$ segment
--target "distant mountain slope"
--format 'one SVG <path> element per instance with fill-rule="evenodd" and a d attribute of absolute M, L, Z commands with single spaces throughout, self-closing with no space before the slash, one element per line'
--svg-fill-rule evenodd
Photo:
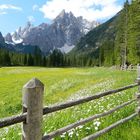
<path fill-rule="evenodd" d="M 119 13 L 114 17 L 110 19 L 110 20 L 103 24 L 97 27 L 88 33 L 88 34 L 81 38 L 79 42 L 76 46 L 69 54 L 69 56 L 76 56 L 78 60 L 80 58 L 92 59 L 94 64 L 92 65 L 99 65 L 100 57 L 101 57 L 100 54 L 102 50 L 101 49 L 102 47 L 105 43 L 109 45 L 111 51 L 113 48 L 113 43 L 115 40 L 116 35 L 117 31 L 117 24 L 119 17 L 120 13 Z M 109 55 L 108 57 L 110 57 Z"/>
<path fill-rule="evenodd" d="M 77 45 L 73 50 L 72 52 L 74 53 L 78 53 L 82 54 L 81 53 L 85 54 L 86 53 L 90 53 L 91 51 L 93 52 L 99 49 L 99 45 L 100 47 L 102 43 L 102 41 L 110 39 L 108 40 L 114 40 L 115 34 L 116 32 L 115 27 L 116 29 L 117 16 L 114 17 L 105 23 L 99 26 L 91 31 L 85 36 L 81 38 Z"/>
<path fill-rule="evenodd" d="M 5 41 L 11 43 L 22 43 L 28 45 L 28 44 L 32 45 L 36 45 L 39 46 L 42 51 L 48 53 L 52 52 L 55 48 L 64 48 L 65 46 L 71 48 L 78 42 L 81 37 L 94 28 L 99 25 L 99 23 L 94 21 L 92 22 L 86 21 L 88 20 L 81 18 L 83 17 L 76 17 L 71 13 L 73 12 L 67 13 L 66 13 L 64 9 L 53 21 L 52 24 L 49 25 L 45 23 L 43 23 L 36 27 L 33 27 L 29 22 L 24 29 L 20 28 L 12 34 L 8 33 L 5 37 Z M 71 49 L 63 49 L 63 51 L 66 50 L 66 51 Z"/>
<path fill-rule="evenodd" d="M 113 65 L 122 65 L 126 63 L 127 64 L 135 64 L 140 63 L 140 15 L 139 17 L 140 9 L 140 2 L 136 1 L 132 1 L 130 5 L 127 0 L 125 4 L 124 3 L 124 8 L 118 14 L 108 21 L 89 32 L 88 34 L 81 38 L 79 42 L 73 50 L 69 53 L 69 57 L 71 58 L 76 57 L 75 59 L 79 60 L 83 58 L 87 59 L 85 60 L 83 59 L 84 63 L 87 63 L 84 61 L 88 61 L 88 59 L 91 59 L 92 63 L 92 65 L 104 65 L 108 66 Z"/>
<path fill-rule="evenodd" d="M 27 54 L 31 53 L 32 55 L 34 53 L 36 48 L 40 49 L 36 46 L 28 45 L 24 45 L 21 43 L 17 44 L 5 43 L 4 38 L 1 33 L 0 31 L 0 48 L 6 49 L 6 50 L 14 52 Z"/>

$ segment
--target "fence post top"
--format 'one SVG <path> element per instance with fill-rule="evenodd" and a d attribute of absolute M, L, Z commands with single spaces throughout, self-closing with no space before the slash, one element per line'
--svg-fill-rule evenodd
<path fill-rule="evenodd" d="M 23 87 L 24 88 L 34 88 L 39 87 L 42 88 L 40 87 L 44 88 L 44 84 L 38 79 L 36 78 L 34 78 L 32 79 L 26 83 Z"/>

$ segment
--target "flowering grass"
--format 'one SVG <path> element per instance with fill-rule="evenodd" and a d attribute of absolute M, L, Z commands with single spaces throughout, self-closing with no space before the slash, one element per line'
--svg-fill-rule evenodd
<path fill-rule="evenodd" d="M 44 100 L 44 105 L 48 106 L 82 98 L 104 91 L 120 87 L 134 83 L 136 76 L 136 71 L 122 71 L 116 70 L 109 68 L 51 68 L 29 67 L 11 67 L 7 68 L 0 68 L 0 118 L 6 117 L 20 113 L 22 109 L 21 103 L 22 93 L 22 88 L 25 83 L 32 78 L 36 77 L 42 81 L 45 85 Z M 133 98 L 136 92 L 137 92 L 137 88 L 133 88 L 110 96 L 104 97 L 100 99 L 86 103 L 44 116 L 43 121 L 43 133 L 46 134 L 59 128 L 63 127 L 76 121 L 81 120 L 88 117 L 93 115 L 99 113 L 109 110 L 114 107 Z M 104 128 L 122 118 L 126 117 L 134 112 L 136 107 L 135 103 L 132 104 L 112 114 L 102 118 L 97 119 L 86 124 L 75 128 L 55 138 L 55 139 L 60 140 L 66 140 L 70 139 L 75 140 L 79 140 L 95 132 Z M 140 134 L 140 122 L 138 116 L 132 120 L 120 126 L 99 138 L 99 140 L 139 140 Z M 0 140 L 21 140 L 21 124 L 17 124 L 17 125 L 4 128 L 0 130 Z"/>

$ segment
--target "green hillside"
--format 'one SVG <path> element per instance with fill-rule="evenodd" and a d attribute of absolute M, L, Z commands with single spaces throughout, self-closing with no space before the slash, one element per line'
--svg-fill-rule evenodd
<path fill-rule="evenodd" d="M 116 65 L 120 65 L 125 63 L 130 64 L 136 64 L 140 62 L 140 10 L 140 2 L 138 1 L 133 1 L 130 5 L 127 1 L 124 5 L 124 7 L 122 11 L 121 11 L 114 17 L 105 23 L 101 25 L 94 29 L 81 39 L 77 45 L 72 51 L 69 55 L 70 55 L 71 59 L 74 57 L 81 60 L 86 61 L 87 66 L 90 60 L 90 65 L 103 65 L 107 66 Z"/>

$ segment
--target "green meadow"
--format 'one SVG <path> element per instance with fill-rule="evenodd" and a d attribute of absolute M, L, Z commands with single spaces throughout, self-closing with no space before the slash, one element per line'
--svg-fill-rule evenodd
<path fill-rule="evenodd" d="M 14 115 L 21 113 L 22 109 L 22 88 L 24 84 L 34 77 L 38 78 L 40 80 L 44 83 L 45 87 L 44 96 L 44 106 L 49 106 L 58 104 L 82 98 L 93 95 L 99 92 L 105 91 L 117 88 L 131 84 L 133 84 L 136 78 L 136 71 L 125 71 L 115 70 L 112 68 L 54 68 L 32 67 L 4 67 L 0 69 L 0 118 L 2 118 Z M 50 114 L 44 116 L 43 121 L 43 133 L 46 134 L 57 129 L 79 120 L 81 120 L 92 115 L 106 111 L 131 99 L 135 97 L 135 93 L 138 92 L 137 88 L 133 88 L 113 95 L 104 97 L 100 99 L 86 103 L 57 112 Z M 136 103 L 132 103 L 132 104 L 112 114 L 102 118 L 97 119 L 89 123 L 80 126 L 65 133 L 60 136 L 55 138 L 57 140 L 79 140 L 93 133 L 98 131 L 119 120 L 135 112 L 135 109 L 137 105 Z M 136 117 L 130 121 L 114 129 L 108 133 L 100 137 L 99 140 L 140 140 L 140 118 Z M 21 128 L 21 124 L 11 126 L 0 129 L 0 140 L 20 140 L 22 135 Z"/>

